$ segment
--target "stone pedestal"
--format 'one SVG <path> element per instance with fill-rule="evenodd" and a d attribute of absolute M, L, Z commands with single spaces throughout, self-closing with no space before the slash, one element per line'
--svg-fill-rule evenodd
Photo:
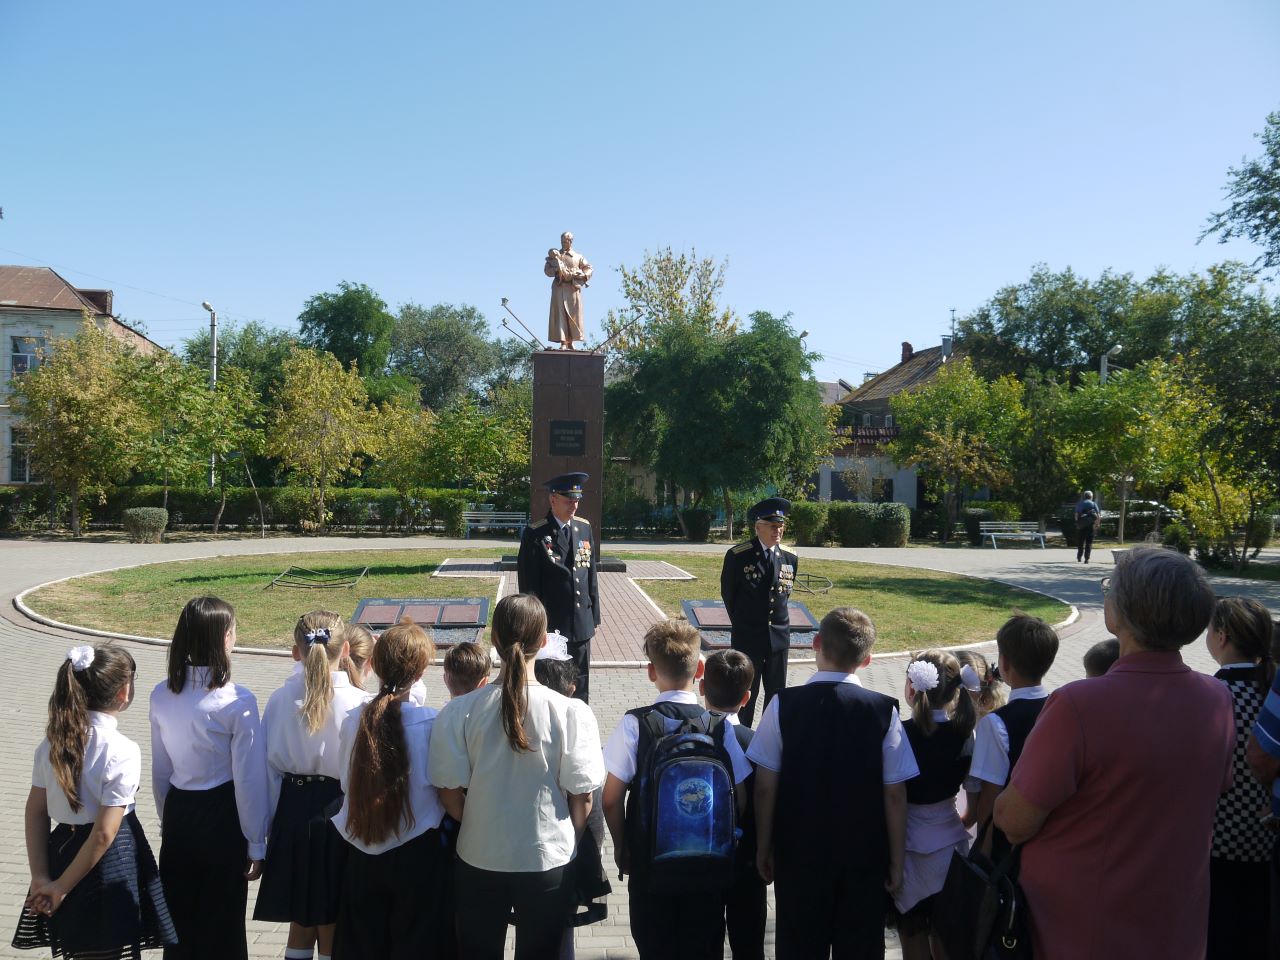
<path fill-rule="evenodd" d="M 545 516 L 549 508 L 549 492 L 544 483 L 553 476 L 574 471 L 586 472 L 590 476 L 577 514 L 588 521 L 596 532 L 592 542 L 598 559 L 602 516 L 604 389 L 604 355 L 584 351 L 549 350 L 533 353 L 533 390 L 530 515 L 533 520 Z"/>

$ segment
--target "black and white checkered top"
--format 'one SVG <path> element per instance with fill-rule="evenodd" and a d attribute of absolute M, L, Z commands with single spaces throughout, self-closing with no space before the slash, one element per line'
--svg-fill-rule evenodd
<path fill-rule="evenodd" d="M 1259 816 L 1269 808 L 1270 800 L 1267 790 L 1253 777 L 1245 758 L 1246 746 L 1255 720 L 1267 694 L 1259 690 L 1256 670 L 1251 666 L 1233 666 L 1219 670 L 1214 676 L 1226 683 L 1232 693 L 1236 731 L 1236 745 L 1233 760 L 1233 786 L 1218 800 L 1212 843 L 1212 856 L 1220 859 L 1249 862 L 1269 861 L 1276 834 L 1260 822 Z"/>

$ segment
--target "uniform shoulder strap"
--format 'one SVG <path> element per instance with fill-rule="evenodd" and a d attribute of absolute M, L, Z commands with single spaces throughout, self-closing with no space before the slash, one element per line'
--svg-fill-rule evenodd
<path fill-rule="evenodd" d="M 537 530 L 547 525 L 549 522 L 545 517 L 530 524 L 528 529 Z"/>
<path fill-rule="evenodd" d="M 753 543 L 752 541 L 747 541 L 742 543 L 738 544 L 731 548 L 731 552 L 735 554 L 740 554 L 752 549 Z"/>

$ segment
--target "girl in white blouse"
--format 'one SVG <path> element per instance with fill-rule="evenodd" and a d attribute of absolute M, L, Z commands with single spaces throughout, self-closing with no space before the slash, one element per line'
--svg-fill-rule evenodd
<path fill-rule="evenodd" d="M 429 771 L 447 811 L 460 822 L 455 887 L 460 955 L 472 960 L 502 957 L 506 920 L 513 907 L 517 915 L 515 956 L 520 960 L 557 957 L 570 906 L 564 875 L 588 816 L 591 792 L 603 784 L 604 769 L 597 727 L 592 712 L 573 710 L 569 699 L 538 684 L 531 663 L 547 638 L 545 609 L 536 597 L 520 594 L 504 598 L 495 609 L 490 636 L 501 661 L 501 681 L 452 700 L 442 709 L 433 732 Z"/>
<path fill-rule="evenodd" d="M 190 600 L 181 613 L 169 651 L 167 680 L 156 687 L 151 694 L 152 787 L 162 826 L 160 871 L 180 945 L 165 950 L 166 960 L 192 958 L 247 959 L 245 920 L 248 882 L 260 877 L 270 816 L 264 743 L 256 700 L 249 690 L 231 682 L 230 652 L 235 642 L 235 620 L 232 606 L 212 596 Z"/>
<path fill-rule="evenodd" d="M 285 960 L 310 958 L 315 947 L 322 960 L 330 957 L 346 845 L 328 823 L 342 805 L 339 733 L 345 717 L 369 698 L 362 688 L 352 685 L 345 669 L 349 651 L 340 615 L 327 611 L 313 611 L 302 616 L 295 625 L 292 655 L 298 663 L 286 682 L 272 694 L 262 714 L 273 816 L 265 864 L 254 912 L 255 920 L 290 923 Z"/>
<path fill-rule="evenodd" d="M 139 747 L 117 730 L 117 715 L 133 702 L 136 665 L 131 655 L 119 646 L 76 646 L 61 665 L 50 702 L 46 738 L 36 750 L 25 820 L 31 884 L 13 944 L 17 948 L 51 947 L 56 956 L 135 957 L 138 950 L 172 944 L 176 939 L 152 853 L 133 809 L 141 774 Z M 51 818 L 59 824 L 50 832 Z"/>
<path fill-rule="evenodd" d="M 444 814 L 437 792 L 427 781 L 428 751 L 436 710 L 411 703 L 409 693 L 435 656 L 430 636 L 407 619 L 383 632 L 372 652 L 372 665 L 381 682 L 377 695 L 345 718 L 339 736 L 344 801 L 333 823 L 349 844 L 332 951 L 335 960 L 402 960 L 454 956 L 454 940 L 443 834 L 438 829 Z"/>

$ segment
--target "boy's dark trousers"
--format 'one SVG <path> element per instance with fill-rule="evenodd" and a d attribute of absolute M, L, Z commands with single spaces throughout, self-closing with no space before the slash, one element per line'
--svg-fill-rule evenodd
<path fill-rule="evenodd" d="M 830 865 L 794 864 L 785 866 L 775 863 L 776 953 L 778 960 L 827 960 L 883 960 L 885 955 L 884 938 L 885 898 L 884 879 L 877 870 L 868 870 L 865 865 L 842 867 Z"/>
<path fill-rule="evenodd" d="M 764 941 L 767 913 L 766 887 L 756 868 L 753 846 L 750 862 L 736 862 L 733 884 L 725 893 L 725 914 L 727 933 L 733 960 L 764 960 Z"/>
<path fill-rule="evenodd" d="M 641 960 L 722 960 L 725 932 L 723 894 L 715 892 L 674 895 L 645 893 L 638 889 L 639 884 L 633 878 L 629 886 L 630 928 Z"/>

